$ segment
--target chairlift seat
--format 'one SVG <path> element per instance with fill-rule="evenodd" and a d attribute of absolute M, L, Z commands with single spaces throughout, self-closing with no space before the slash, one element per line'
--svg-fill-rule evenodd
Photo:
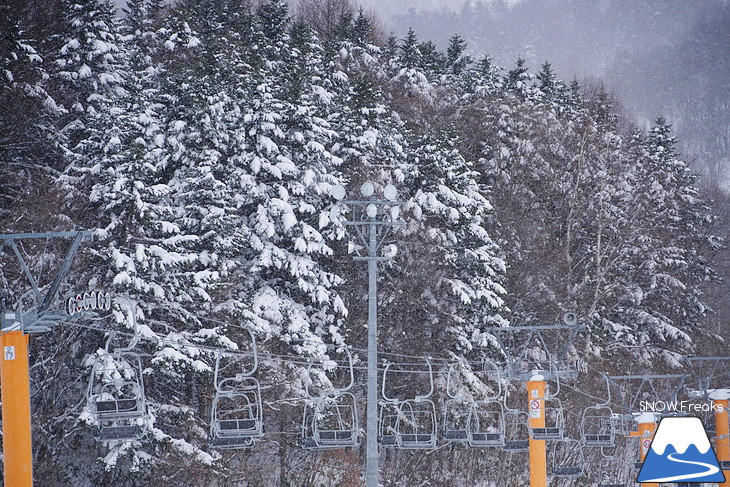
<path fill-rule="evenodd" d="M 586 446 L 613 446 L 614 442 L 614 435 L 610 434 L 585 434 L 583 437 L 583 441 Z"/>
<path fill-rule="evenodd" d="M 385 447 L 397 447 L 398 443 L 395 431 L 398 415 L 396 414 L 383 414 L 383 410 L 381 408 L 381 416 L 379 422 L 379 430 L 378 443 Z"/>
<path fill-rule="evenodd" d="M 225 449 L 244 448 L 253 446 L 254 442 L 254 438 L 250 436 L 213 436 L 210 442 L 212 446 L 221 449 Z"/>
<path fill-rule="evenodd" d="M 497 433 L 483 433 L 480 432 L 476 433 L 471 433 L 469 436 L 469 442 L 470 446 L 494 446 L 501 447 L 505 445 L 505 439 L 503 434 Z"/>
<path fill-rule="evenodd" d="M 567 467 L 553 467 L 552 470 L 553 475 L 559 477 L 577 477 L 583 475 L 583 468 L 575 466 L 569 466 Z"/>
<path fill-rule="evenodd" d="M 436 444 L 436 434 L 412 434 L 401 434 L 397 435 L 398 445 L 400 448 L 407 449 L 426 449 L 435 448 Z"/>
<path fill-rule="evenodd" d="M 303 437 L 299 438 L 299 445 L 301 448 L 308 449 L 318 449 L 321 447 L 320 446 L 314 438 L 308 437 Z"/>
<path fill-rule="evenodd" d="M 502 447 L 503 450 L 510 452 L 514 452 L 529 451 L 529 440 L 507 440 Z"/>
<path fill-rule="evenodd" d="M 539 427 L 535 428 L 530 428 L 530 432 L 534 440 L 558 440 L 563 439 L 564 433 L 563 428 L 557 427 Z"/>
<path fill-rule="evenodd" d="M 333 430 L 329 431 L 319 431 L 317 436 L 320 442 L 329 442 L 327 441 L 336 442 L 347 441 L 352 440 L 355 436 L 355 432 L 351 430 Z"/>
<path fill-rule="evenodd" d="M 494 400 L 478 403 L 473 403 L 467 429 L 470 446 L 503 446 L 505 442 L 506 426 L 503 407 L 500 402 Z"/>
<path fill-rule="evenodd" d="M 443 432 L 443 438 L 448 441 L 467 441 L 469 437 L 468 430 L 468 424 L 473 406 L 468 401 L 454 397 L 445 402 L 444 407 L 443 423 L 444 427 Z"/>

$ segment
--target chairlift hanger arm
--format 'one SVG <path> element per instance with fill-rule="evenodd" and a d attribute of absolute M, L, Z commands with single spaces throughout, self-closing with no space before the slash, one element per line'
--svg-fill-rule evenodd
<path fill-rule="evenodd" d="M 449 364 L 448 369 L 447 375 L 446 392 L 448 397 L 452 399 L 456 399 L 456 395 L 452 394 L 451 391 L 451 379 L 453 371 L 455 364 L 451 363 L 453 364 Z"/>
<path fill-rule="evenodd" d="M 418 402 L 425 401 L 433 394 L 434 390 L 433 369 L 429 358 L 426 358 L 426 362 L 428 367 L 429 373 L 429 380 L 430 388 L 428 394 L 424 395 L 416 395 L 415 399 L 417 403 Z"/>

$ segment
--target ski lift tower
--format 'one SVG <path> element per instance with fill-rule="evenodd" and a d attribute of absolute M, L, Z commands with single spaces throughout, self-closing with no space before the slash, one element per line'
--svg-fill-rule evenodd
<path fill-rule="evenodd" d="M 654 400 L 661 400 L 667 402 L 676 402 L 678 394 L 687 378 L 687 374 L 643 374 L 641 375 L 623 375 L 607 376 L 610 382 L 617 385 L 622 393 L 620 397 L 623 407 L 629 413 L 621 417 L 622 423 L 631 422 L 637 423 L 637 430 L 622 432 L 629 437 L 638 437 L 640 441 L 639 461 L 635 466 L 638 473 L 645 459 L 654 436 L 660 414 L 654 411 L 642 411 L 641 404 L 647 394 Z M 643 483 L 642 486 L 649 487 L 659 487 L 659 483 Z M 667 396 L 666 390 L 673 391 Z M 633 389 L 633 393 L 628 389 Z"/>
<path fill-rule="evenodd" d="M 547 413 L 546 400 L 554 399 L 559 391 L 560 380 L 576 378 L 579 372 L 584 371 L 584 362 L 577 360 L 568 360 L 568 354 L 578 333 L 587 328 L 577 323 L 577 316 L 573 313 L 566 313 L 563 319 L 565 325 L 546 325 L 490 328 L 486 330 L 494 336 L 502 353 L 506 358 L 507 363 L 506 367 L 509 380 L 525 382 L 528 394 L 527 398 L 528 414 L 530 487 L 547 487 L 547 455 L 546 440 L 562 438 L 563 432 L 562 416 L 563 412 L 559 405 L 552 411 L 555 415 L 555 424 L 547 425 L 546 420 Z M 562 340 L 562 347 L 556 355 L 552 351 L 554 346 L 547 345 L 546 336 L 553 332 L 560 340 L 567 332 L 568 338 Z M 557 389 L 551 396 L 547 396 L 548 382 L 557 383 Z M 536 347 L 541 357 L 530 356 Z"/>
<path fill-rule="evenodd" d="M 24 275 L 31 285 L 31 289 L 19 298 L 15 310 L 5 309 L 5 296 L 0 296 L 0 337 L 2 349 L 0 357 L 0 390 L 2 406 L 4 476 L 4 485 L 11 487 L 32 487 L 32 457 L 28 345 L 29 334 L 50 331 L 51 327 L 60 320 L 77 318 L 83 315 L 80 311 L 91 308 L 91 301 L 96 307 L 101 300 L 104 307 L 109 300 L 107 295 L 100 294 L 80 296 L 78 302 L 74 297 L 68 307 L 64 307 L 56 298 L 61 283 L 69 268 L 75 254 L 82 240 L 92 240 L 92 232 L 88 231 L 70 232 L 0 234 L 0 252 L 7 247 L 12 250 Z M 49 286 L 41 286 L 21 251 L 23 242 L 43 239 L 47 241 L 55 238 L 71 238 L 72 242 L 60 267 Z"/>
<path fill-rule="evenodd" d="M 721 468 L 725 474 L 726 481 L 717 485 L 721 487 L 730 487 L 730 425 L 729 421 L 730 395 L 730 357 L 694 357 L 683 360 L 691 370 L 693 376 L 697 382 L 697 393 L 702 397 L 711 399 L 715 418 L 715 432 L 714 436 L 716 453 Z"/>
<path fill-rule="evenodd" d="M 378 487 L 379 464 L 378 443 L 378 399 L 377 376 L 377 262 L 391 260 L 395 255 L 396 249 L 394 245 L 383 246 L 394 227 L 403 226 L 403 222 L 398 220 L 401 206 L 405 203 L 397 200 L 397 189 L 390 183 L 383 188 L 383 199 L 378 199 L 375 195 L 375 185 L 367 180 L 359 189 L 363 198 L 355 200 L 345 200 L 346 192 L 342 185 L 337 185 L 332 188 L 332 196 L 339 202 L 332 207 L 330 214 L 331 220 L 335 220 L 344 206 L 350 207 L 351 212 L 348 220 L 342 220 L 343 224 L 352 228 L 359 240 L 367 250 L 367 256 L 354 256 L 355 260 L 367 261 L 369 281 L 368 294 L 368 340 L 366 446 L 366 470 L 365 475 L 366 487 Z"/>

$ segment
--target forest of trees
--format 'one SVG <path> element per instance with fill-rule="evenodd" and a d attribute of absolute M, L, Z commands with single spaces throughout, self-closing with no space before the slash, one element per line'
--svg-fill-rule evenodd
<path fill-rule="evenodd" d="M 0 227 L 3 233 L 93 229 L 94 242 L 83 245 L 66 280 L 76 289 L 99 288 L 136 301 L 151 428 L 143 440 L 109 445 L 95 443 L 86 412 L 86 386 L 94 357 L 102 353 L 108 330 L 129 327 L 124 314 L 93 323 L 58 324 L 52 332 L 30 338 L 35 482 L 45 486 L 339 486 L 358 485 L 364 449 L 306 452 L 297 445 L 308 359 L 327 359 L 331 345 L 352 348 L 356 365 L 365 362 L 367 299 L 366 267 L 348 255 L 348 233 L 339 220 L 330 218 L 331 188 L 340 182 L 354 193 L 366 179 L 398 187 L 405 225 L 394 237 L 398 256 L 380 266 L 379 321 L 383 358 L 431 357 L 436 369 L 436 398 L 444 401 L 446 364 L 458 357 L 474 363 L 494 355 L 490 327 L 560 323 L 564 312 L 575 312 L 590 331 L 580 335 L 571 354 L 587 362 L 591 371 L 565 391 L 570 425 L 589 403 L 602 371 L 679 369 L 682 356 L 719 354 L 729 336 L 716 317 L 727 305 L 721 282 L 730 267 L 723 242 L 728 216 L 727 196 L 696 185 L 697 177 L 682 159 L 670 124 L 660 118 L 645 132 L 622 114 L 619 102 L 601 88 L 559 81 L 549 63 L 531 73 L 521 59 L 507 69 L 466 55 L 466 42 L 455 34 L 444 53 L 412 31 L 402 40 L 375 30 L 373 17 L 343 1 L 307 0 L 299 11 L 278 0 L 130 0 L 121 16 L 104 0 L 15 1 L 0 7 Z M 220 452 L 209 446 L 208 435 L 216 348 L 246 347 L 247 329 L 258 337 L 266 434 L 252 449 Z M 383 485 L 525 486 L 524 455 L 450 445 L 430 454 L 392 450 L 383 453 Z M 27 286 L 12 256 L 5 253 L 0 270 L 0 292 L 8 310 Z M 27 247 L 36 271 L 47 277 L 63 256 L 62 245 Z M 364 403 L 365 374 L 357 367 L 354 395 Z"/>
<path fill-rule="evenodd" d="M 429 39 L 443 49 L 451 35 L 458 32 L 468 43 L 470 53 L 490 53 L 498 64 L 507 65 L 520 55 L 533 70 L 548 58 L 558 74 L 566 79 L 590 77 L 606 84 L 609 92 L 618 92 L 622 105 L 645 126 L 661 114 L 671 122 L 680 136 L 680 147 L 692 168 L 701 171 L 709 180 L 726 179 L 730 138 L 726 129 L 729 125 L 727 101 L 730 97 L 730 85 L 727 81 L 728 61 L 726 53 L 730 48 L 730 38 L 725 27 L 730 21 L 730 5 L 723 0 L 701 0 L 690 2 L 679 0 L 651 1 L 615 0 L 443 0 L 439 2 L 409 1 L 391 2 L 386 6 L 373 0 L 364 2 L 383 13 L 385 24 L 402 36 L 412 27 L 423 39 Z"/>

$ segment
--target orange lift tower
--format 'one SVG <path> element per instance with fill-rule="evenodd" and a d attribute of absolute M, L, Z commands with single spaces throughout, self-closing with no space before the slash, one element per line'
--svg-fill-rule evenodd
<path fill-rule="evenodd" d="M 2 349 L 0 355 L 0 399 L 2 403 L 2 418 L 4 473 L 4 485 L 10 487 L 32 487 L 32 453 L 28 346 L 30 333 L 50 331 L 51 327 L 60 320 L 69 318 L 56 298 L 61 283 L 82 240 L 91 240 L 93 234 L 87 231 L 77 232 L 64 232 L 13 234 L 0 234 L 0 252 L 7 247 L 12 251 L 32 289 L 17 299 L 13 310 L 4 309 L 8 301 L 6 296 L 0 296 L 0 345 Z M 48 240 L 54 238 L 73 238 L 72 242 L 60 267 L 51 283 L 43 286 L 39 284 L 25 258 L 25 245 L 32 246 L 32 241 L 40 239 Z"/>
<path fill-rule="evenodd" d="M 635 473 L 638 476 L 653 439 L 662 411 L 655 411 L 654 403 L 664 406 L 668 403 L 677 401 L 677 396 L 688 376 L 687 374 L 646 374 L 644 375 L 624 375 L 608 376 L 609 381 L 614 384 L 623 392 L 620 396 L 624 408 L 627 414 L 621 416 L 624 420 L 637 423 L 637 430 L 626 432 L 626 437 L 639 437 L 639 457 L 640 461 L 634 464 Z M 659 483 L 641 483 L 645 487 L 659 487 Z M 673 391 L 667 396 L 668 390 Z"/>
<path fill-rule="evenodd" d="M 730 393 L 730 357 L 694 357 L 685 359 L 685 361 L 691 369 L 693 377 L 697 380 L 698 386 L 697 395 L 711 400 L 712 411 L 714 415 L 715 425 L 714 446 L 719 465 L 727 480 L 718 487 L 730 487 L 730 425 L 729 421 Z"/>
<path fill-rule="evenodd" d="M 486 330 L 494 336 L 499 347 L 507 362 L 508 380 L 525 382 L 527 393 L 530 487 L 547 487 L 547 454 L 546 441 L 562 439 L 564 434 L 564 414 L 557 396 L 561 380 L 576 378 L 584 363 L 579 360 L 568 360 L 567 356 L 579 331 L 587 329 L 582 325 L 578 325 L 576 315 L 568 312 L 564 317 L 565 325 L 524 326 L 514 327 L 492 328 Z M 548 383 L 556 384 L 554 390 L 550 390 Z M 563 337 L 566 331 L 570 332 L 568 338 Z"/>

